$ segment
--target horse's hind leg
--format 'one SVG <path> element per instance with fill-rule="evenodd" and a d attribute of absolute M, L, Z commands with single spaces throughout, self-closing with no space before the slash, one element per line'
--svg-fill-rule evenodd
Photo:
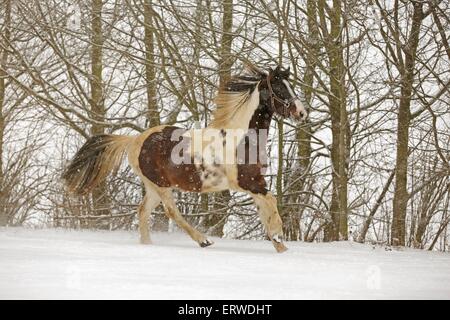
<path fill-rule="evenodd" d="M 177 207 L 173 198 L 172 190 L 168 189 L 159 189 L 159 194 L 165 207 L 165 212 L 167 216 L 175 221 L 177 225 L 187 232 L 191 238 L 195 241 L 202 247 L 206 247 L 212 245 L 214 241 L 212 241 L 207 238 L 201 233 L 190 225 L 182 216 Z"/>
<path fill-rule="evenodd" d="M 158 206 L 161 201 L 159 195 L 150 188 L 146 188 L 146 192 L 143 200 L 138 209 L 139 220 L 140 242 L 143 244 L 150 244 L 151 242 L 149 234 L 149 218 L 152 211 Z"/>

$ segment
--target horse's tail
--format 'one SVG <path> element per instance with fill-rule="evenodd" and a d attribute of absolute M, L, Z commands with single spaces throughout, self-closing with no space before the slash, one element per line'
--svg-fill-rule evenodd
<path fill-rule="evenodd" d="M 124 136 L 103 134 L 94 136 L 87 140 L 85 144 L 79 149 L 62 175 L 69 192 L 80 195 L 87 194 L 103 181 L 112 170 L 116 171 L 119 167 L 128 145 L 135 138 L 132 136 Z"/>

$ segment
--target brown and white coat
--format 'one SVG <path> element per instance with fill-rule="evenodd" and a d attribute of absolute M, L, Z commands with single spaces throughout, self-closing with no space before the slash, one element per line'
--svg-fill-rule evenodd
<path fill-rule="evenodd" d="M 100 135 L 90 138 L 74 157 L 63 176 L 70 191 L 79 194 L 88 193 L 113 170 L 120 164 L 123 154 L 127 153 L 129 164 L 144 183 L 146 193 L 138 210 L 141 243 L 150 243 L 148 220 L 153 209 L 162 202 L 166 213 L 202 247 L 210 246 L 213 242 L 189 224 L 182 216 L 177 207 L 172 194 L 173 189 L 194 192 L 215 192 L 229 189 L 248 193 L 254 200 L 262 222 L 276 250 L 280 252 L 287 250 L 283 243 L 282 222 L 277 209 L 276 199 L 267 188 L 264 176 L 267 134 L 273 115 L 302 119 L 306 118 L 306 110 L 294 93 L 288 80 L 289 72 L 278 67 L 268 72 L 250 66 L 245 74 L 231 79 L 219 92 L 215 100 L 217 106 L 212 123 L 205 129 L 184 129 L 173 126 L 159 126 L 151 128 L 137 136 Z"/>

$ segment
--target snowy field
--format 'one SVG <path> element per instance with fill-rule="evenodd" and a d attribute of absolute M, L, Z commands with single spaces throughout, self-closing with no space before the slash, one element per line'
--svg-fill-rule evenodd
<path fill-rule="evenodd" d="M 387 251 L 383 248 L 349 242 L 333 243 L 288 243 L 289 251 L 283 254 L 276 254 L 269 241 L 244 241 L 216 239 L 213 246 L 201 249 L 183 233 L 152 234 L 153 245 L 146 246 L 138 244 L 138 232 L 79 231 L 57 230 L 52 229 L 34 230 L 19 228 L 2 228 L 0 232 L 0 298 L 5 299 L 241 299 L 444 299 L 450 299 L 450 254 L 415 250 Z"/>

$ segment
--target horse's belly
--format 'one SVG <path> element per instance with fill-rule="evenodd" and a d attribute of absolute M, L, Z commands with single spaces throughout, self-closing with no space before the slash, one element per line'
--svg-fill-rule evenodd
<path fill-rule="evenodd" d="M 225 169 L 223 165 L 217 165 L 211 164 L 213 165 L 200 165 L 201 173 L 200 178 L 202 183 L 202 187 L 201 192 L 216 192 L 225 190 L 230 188 L 228 180 Z"/>

